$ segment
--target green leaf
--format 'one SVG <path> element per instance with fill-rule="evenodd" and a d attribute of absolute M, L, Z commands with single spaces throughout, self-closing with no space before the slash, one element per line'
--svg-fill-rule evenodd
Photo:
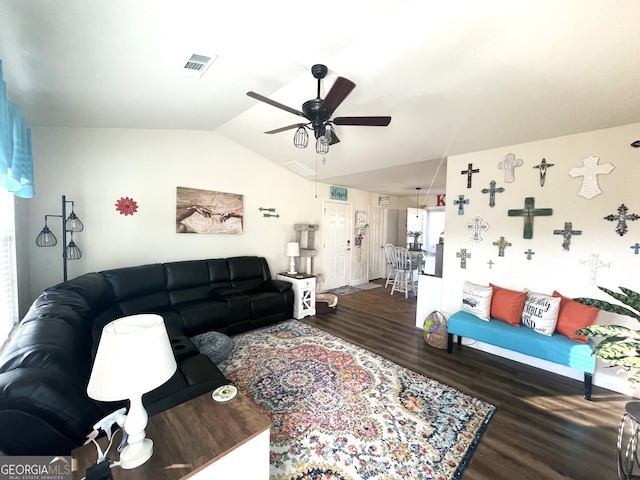
<path fill-rule="evenodd" d="M 636 319 L 640 321 L 640 314 L 637 313 L 623 306 L 617 304 L 613 304 L 609 302 L 603 300 L 587 298 L 575 298 L 574 301 L 606 311 L 622 315 L 629 316 Z"/>
<path fill-rule="evenodd" d="M 636 310 L 636 311 L 640 312 L 640 293 L 634 291 L 630 289 L 623 287 L 618 288 L 627 296 L 628 300 L 624 303 L 630 306 Z"/>
<path fill-rule="evenodd" d="M 640 385 L 640 371 L 635 372 L 635 373 L 628 377 L 628 383 L 633 386 L 637 386 Z"/>
<path fill-rule="evenodd" d="M 575 334 L 593 337 L 611 337 L 634 338 L 640 338 L 640 331 L 619 325 L 591 325 L 591 326 L 580 329 L 574 332 Z"/>
<path fill-rule="evenodd" d="M 625 358 L 638 356 L 638 352 L 640 349 L 640 345 L 636 342 L 620 342 L 608 343 L 602 342 L 593 349 L 593 354 L 604 360 Z"/>

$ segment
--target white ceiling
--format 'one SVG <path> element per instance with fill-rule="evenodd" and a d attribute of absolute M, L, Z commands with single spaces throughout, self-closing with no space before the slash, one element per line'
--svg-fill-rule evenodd
<path fill-rule="evenodd" d="M 319 2 L 284 0 L 235 0 L 231 2 L 196 0 L 0 0 L 0 51 L 9 98 L 22 107 L 31 127 L 96 127 L 213 130 L 281 165 L 296 160 L 317 171 L 319 181 L 392 195 L 412 196 L 420 186 L 423 193 L 444 193 L 445 156 L 626 124 L 640 122 L 640 0 L 446 0 L 326 0 Z M 250 89 L 296 109 L 316 95 L 316 82 L 308 69 L 317 62 L 330 67 L 321 92 L 323 97 L 338 76 L 349 78 L 357 85 L 333 116 L 392 115 L 389 127 L 336 126 L 340 140 L 324 158 L 317 158 L 312 144 L 303 150 L 293 147 L 293 130 L 269 136 L 262 132 L 296 123 L 298 117 L 245 96 Z M 193 53 L 218 57 L 202 78 L 183 77 L 178 72 Z"/>

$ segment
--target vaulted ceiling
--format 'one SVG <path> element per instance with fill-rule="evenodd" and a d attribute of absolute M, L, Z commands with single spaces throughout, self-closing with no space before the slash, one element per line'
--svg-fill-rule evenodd
<path fill-rule="evenodd" d="M 0 0 L 0 52 L 9 98 L 23 108 L 25 117 L 33 127 L 93 127 L 212 130 L 279 164 L 298 162 L 317 172 L 319 181 L 392 195 L 412 196 L 420 186 L 423 193 L 443 193 L 447 156 L 625 124 L 640 122 L 640 3 L 636 0 L 520 0 L 516 1 L 328 0 L 321 2 L 241 0 L 230 2 L 198 0 L 63 0 Z M 312 141 L 306 150 L 293 147 L 293 130 L 271 135 L 263 132 L 299 122 L 297 116 L 246 96 L 251 90 L 298 110 L 306 100 L 315 98 L 317 85 L 309 70 L 317 62 L 329 66 L 320 94 L 324 97 L 338 75 L 352 80 L 357 86 L 335 111 L 336 116 L 391 115 L 389 127 L 336 126 L 340 141 L 325 155 L 316 155 Z M 192 54 L 217 57 L 201 77 L 184 76 L 183 67 Z"/>

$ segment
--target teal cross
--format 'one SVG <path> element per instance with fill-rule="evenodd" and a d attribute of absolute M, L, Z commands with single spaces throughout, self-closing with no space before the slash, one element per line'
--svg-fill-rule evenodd
<path fill-rule="evenodd" d="M 531 260 L 533 255 L 536 253 L 529 248 L 528 250 L 524 252 L 527 256 L 527 260 Z"/>
<path fill-rule="evenodd" d="M 512 246 L 511 242 L 506 241 L 504 237 L 500 237 L 499 241 L 493 242 L 493 245 L 498 246 L 499 250 L 499 255 L 500 257 L 504 257 L 504 251 L 507 246 Z"/>
<path fill-rule="evenodd" d="M 636 242 L 634 246 L 633 244 L 630 248 L 634 250 L 634 252 L 636 255 L 639 254 L 640 250 L 640 244 Z"/>
<path fill-rule="evenodd" d="M 464 195 L 458 195 L 458 200 L 454 200 L 454 204 L 459 206 L 458 209 L 458 215 L 463 215 L 464 213 L 464 206 L 465 204 L 469 204 L 469 199 L 464 199 Z"/>
<path fill-rule="evenodd" d="M 508 216 L 519 216 L 524 217 L 524 225 L 523 238 L 528 239 L 532 239 L 533 235 L 533 220 L 535 216 L 552 216 L 552 208 L 534 208 L 535 198 L 526 196 L 523 209 L 514 209 L 508 210 Z"/>

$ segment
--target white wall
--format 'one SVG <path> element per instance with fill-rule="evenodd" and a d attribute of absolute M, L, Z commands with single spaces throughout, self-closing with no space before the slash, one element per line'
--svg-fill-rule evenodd
<path fill-rule="evenodd" d="M 617 214 L 617 208 L 623 203 L 629 207 L 629 213 L 640 213 L 640 195 L 638 184 L 640 168 L 640 151 L 629 146 L 640 135 L 640 123 L 626 126 L 511 146 L 448 158 L 446 225 L 442 306 L 444 311 L 453 312 L 459 309 L 461 288 L 465 280 L 484 285 L 490 283 L 517 290 L 527 289 L 549 294 L 556 290 L 569 297 L 594 297 L 613 300 L 589 282 L 589 268 L 580 263 L 596 253 L 602 262 L 611 266 L 598 269 L 597 284 L 615 290 L 620 285 L 640 292 L 637 270 L 640 266 L 640 255 L 635 255 L 630 246 L 640 241 L 640 221 L 628 221 L 628 234 L 621 236 L 615 232 L 616 223 L 602 219 L 609 214 Z M 603 193 L 589 200 L 577 195 L 582 183 L 582 177 L 573 178 L 567 174 L 571 168 L 583 166 L 582 160 L 589 156 L 600 157 L 599 164 L 611 163 L 616 167 L 610 174 L 598 176 L 598 183 Z M 553 208 L 552 216 L 534 218 L 533 239 L 523 239 L 523 217 L 507 217 L 507 210 L 523 208 L 525 197 L 534 197 L 536 208 Z M 600 362 L 593 380 L 596 385 L 631 394 L 624 377 L 615 373 L 618 369 L 604 368 Z M 504 183 L 504 171 L 496 167 L 509 152 L 524 160 L 524 165 L 515 170 L 515 183 Z M 491 226 L 489 230 L 482 233 L 483 242 L 473 243 L 466 225 L 477 214 Z M 582 230 L 582 235 L 572 237 L 569 252 L 562 249 L 562 236 L 553 234 L 553 229 L 564 229 L 564 222 L 573 222 L 573 229 Z M 505 187 L 505 193 L 496 193 L 496 207 L 488 208 L 489 196 L 480 192 L 494 179 L 499 187 Z M 638 327 L 630 318 L 601 312 L 598 323 L 619 323 Z M 539 170 L 532 168 L 543 159 L 555 165 L 548 169 L 544 188 L 539 185 Z M 481 171 L 473 176 L 472 188 L 467 190 L 467 176 L 459 174 L 470 163 Z M 498 257 L 498 248 L 491 244 L 502 236 L 513 245 L 506 248 L 504 257 Z M 464 208 L 464 216 L 457 215 L 458 207 L 452 203 L 461 193 L 471 201 Z M 456 253 L 465 248 L 471 255 L 466 270 L 461 268 Z M 530 248 L 536 253 L 528 261 L 524 252 Z M 491 260 L 495 263 L 491 269 L 487 264 Z"/>
<path fill-rule="evenodd" d="M 86 229 L 73 237 L 84 253 L 81 260 L 69 262 L 69 279 L 87 272 L 149 263 L 255 254 L 266 257 L 274 274 L 288 269 L 289 259 L 284 256 L 285 243 L 295 239 L 294 223 L 322 224 L 322 199 L 329 198 L 329 185 L 318 184 L 318 196 L 313 183 L 215 133 L 203 131 L 134 130 L 77 128 L 34 128 L 32 134 L 36 188 L 36 198 L 20 203 L 28 218 L 28 231 L 20 240 L 20 250 L 29 252 L 30 294 L 22 303 L 27 305 L 45 288 L 62 280 L 61 220 L 49 219 L 49 226 L 61 242 L 55 248 L 40 248 L 35 245 L 35 238 L 43 227 L 45 214 L 61 214 L 61 194 L 75 202 L 75 210 Z M 244 198 L 244 235 L 176 234 L 175 229 L 176 186 L 243 194 Z M 140 207 L 135 215 L 125 216 L 116 211 L 115 202 L 122 197 L 132 197 Z M 370 193 L 349 189 L 349 201 L 355 209 L 368 210 Z M 280 218 L 265 218 L 259 207 L 275 207 Z M 319 269 L 322 265 L 320 256 L 315 263 Z M 24 285 L 24 267 L 20 274 Z"/>

